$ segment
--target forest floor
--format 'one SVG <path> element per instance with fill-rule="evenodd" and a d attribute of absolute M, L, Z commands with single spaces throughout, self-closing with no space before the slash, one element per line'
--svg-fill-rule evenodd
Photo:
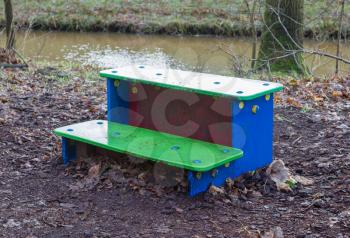
<path fill-rule="evenodd" d="M 251 36 L 251 31 L 248 10 L 244 0 L 219 1 L 207 0 L 192 0 L 186 1 L 174 0 L 170 1 L 158 0 L 135 0 L 131 1 L 117 0 L 102 1 L 88 0 L 81 1 L 75 0 L 70 1 L 62 0 L 28 0 L 24 1 L 13 1 L 15 21 L 18 27 L 40 30 L 83 31 L 100 31 L 136 33 L 175 34 L 188 34 L 192 35 L 201 34 L 233 36 L 232 35 Z M 304 10 L 305 22 L 305 35 L 309 37 L 316 36 L 321 37 L 336 36 L 340 6 L 339 1 L 306 0 Z M 264 7 L 262 3 L 257 9 L 256 22 L 257 31 L 261 32 L 263 24 L 261 20 Z M 350 30 L 349 19 L 349 14 L 345 14 L 343 21 L 344 34 L 349 34 Z M 4 19 L 0 14 L 0 26 L 4 24 Z M 0 12 L 3 12 L 3 1 L 0 1 Z M 345 13 L 349 12 L 350 6 L 346 4 Z M 250 8 L 252 8 L 252 1 L 249 0 Z"/>
<path fill-rule="evenodd" d="M 95 161 L 86 161 L 66 167 L 62 163 L 60 155 L 60 139 L 52 134 L 52 129 L 71 123 L 106 117 L 105 81 L 101 79 L 88 80 L 80 73 L 93 69 L 75 69 L 74 78 L 72 73 L 59 68 L 42 67 L 23 71 L 2 70 L 0 74 L 0 237 L 197 237 L 262 237 L 262 233 L 273 229 L 282 230 L 285 237 L 350 237 L 350 125 L 349 78 L 307 81 L 281 80 L 287 87 L 276 99 L 274 157 L 284 161 L 293 176 L 300 175 L 309 179 L 308 185 L 297 184 L 290 193 L 278 191 L 263 169 L 254 174 L 248 174 L 221 189 L 190 198 L 179 188 L 164 188 L 152 182 L 144 181 L 144 173 L 151 173 L 151 169 L 133 164 L 120 164 L 110 161 L 103 160 L 104 168 L 94 173 Z"/>

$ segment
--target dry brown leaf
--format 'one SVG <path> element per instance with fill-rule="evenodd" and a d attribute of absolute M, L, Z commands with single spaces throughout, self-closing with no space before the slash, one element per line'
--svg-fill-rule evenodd
<path fill-rule="evenodd" d="M 319 102 L 324 100 L 324 98 L 319 96 L 314 96 L 313 99 L 314 101 Z"/>
<path fill-rule="evenodd" d="M 299 107 L 301 107 L 303 106 L 299 103 L 301 102 L 299 102 L 294 99 L 290 97 L 288 97 L 286 101 L 287 103 L 293 106 L 301 108 Z"/>
<path fill-rule="evenodd" d="M 246 229 L 245 229 L 243 234 L 242 234 L 244 238 L 284 238 L 283 232 L 281 228 L 279 227 L 275 227 L 266 232 L 261 232 L 260 230 L 254 231 L 250 231 Z"/>
<path fill-rule="evenodd" d="M 269 177 L 270 175 L 271 180 L 275 182 L 276 186 L 279 191 L 288 192 L 292 191 L 291 187 L 286 183 L 290 178 L 291 177 L 290 174 L 289 169 L 287 168 L 282 160 L 277 160 L 273 161 L 266 171 L 266 173 Z"/>
<path fill-rule="evenodd" d="M 292 190 L 290 186 L 291 185 L 289 185 L 286 183 L 276 183 L 276 188 L 277 186 L 278 191 L 285 192 L 291 192 Z"/>
<path fill-rule="evenodd" d="M 307 178 L 303 176 L 301 176 L 297 175 L 293 177 L 295 181 L 305 186 L 308 186 L 314 184 L 314 181 L 311 179 Z"/>
<path fill-rule="evenodd" d="M 333 91 L 332 94 L 333 97 L 342 97 L 343 95 L 344 94 L 340 91 Z"/>
<path fill-rule="evenodd" d="M 267 169 L 266 172 L 266 174 L 270 176 L 271 180 L 272 180 L 276 183 L 283 183 L 287 181 L 290 177 L 290 173 L 288 168 L 287 168 L 282 160 L 278 159 L 279 160 L 274 160 Z"/>
<path fill-rule="evenodd" d="M 96 164 L 91 167 L 90 168 L 88 172 L 88 177 L 91 178 L 95 178 L 99 176 L 101 169 L 101 164 Z"/>
<path fill-rule="evenodd" d="M 289 84 L 289 85 L 293 86 L 297 86 L 298 85 L 298 81 L 295 79 L 293 79 L 288 82 Z"/>
<path fill-rule="evenodd" d="M 284 238 L 283 232 L 281 228 L 280 227 L 276 227 L 267 232 L 260 235 L 260 238 Z"/>
<path fill-rule="evenodd" d="M 210 185 L 209 192 L 209 193 L 213 195 L 224 194 L 224 190 L 221 188 L 217 187 L 213 185 L 211 187 Z"/>

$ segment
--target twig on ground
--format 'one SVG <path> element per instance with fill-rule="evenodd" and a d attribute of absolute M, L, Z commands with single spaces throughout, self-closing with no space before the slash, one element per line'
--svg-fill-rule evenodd
<path fill-rule="evenodd" d="M 0 68 L 26 68 L 29 66 L 26 64 L 9 64 L 3 63 L 5 64 L 0 64 Z"/>

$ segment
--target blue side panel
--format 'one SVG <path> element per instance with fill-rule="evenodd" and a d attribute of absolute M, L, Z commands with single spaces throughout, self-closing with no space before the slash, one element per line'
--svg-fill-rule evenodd
<path fill-rule="evenodd" d="M 129 83 L 126 81 L 122 81 L 124 80 L 119 81 L 117 85 L 115 85 L 115 80 L 113 79 L 107 79 L 107 104 L 108 116 L 107 114 L 108 121 L 116 122 L 119 123 L 128 124 L 129 100 Z"/>
<path fill-rule="evenodd" d="M 216 169 L 215 171 L 213 170 L 206 172 L 201 173 L 201 177 L 197 177 L 196 174 L 198 172 L 189 171 L 188 174 L 189 196 L 193 197 L 199 193 L 207 191 L 207 190 L 211 185 L 220 186 L 224 184 L 227 178 L 233 177 L 233 170 L 234 162 L 232 162 L 225 166 L 221 166 Z"/>
<path fill-rule="evenodd" d="M 244 173 L 266 166 L 272 162 L 273 154 L 273 95 L 271 94 L 269 100 L 266 100 L 264 96 L 250 101 L 244 101 L 244 106 L 241 110 L 239 106 L 240 101 L 234 101 L 232 107 L 233 107 L 232 138 L 232 146 L 236 148 L 242 149 L 244 153 L 243 157 L 237 160 L 233 164 L 233 177 L 236 177 Z M 258 106 L 256 113 L 251 112 L 254 105 Z"/>
<path fill-rule="evenodd" d="M 189 171 L 188 174 L 189 194 L 191 197 L 206 191 L 212 185 L 219 186 L 223 185 L 227 178 L 234 178 L 239 176 L 244 173 L 252 171 L 265 166 L 271 163 L 273 155 L 272 151 L 273 145 L 273 96 L 271 93 L 269 100 L 265 100 L 265 96 L 249 101 L 244 101 L 244 108 L 239 107 L 240 101 L 232 101 L 232 146 L 243 150 L 243 157 L 230 163 L 227 167 L 223 166 L 217 168 L 217 172 L 213 177 L 213 171 L 202 173 L 200 177 L 196 177 L 196 172 Z M 257 107 L 255 114 L 252 109 L 255 105 Z"/>
<path fill-rule="evenodd" d="M 69 162 L 75 160 L 76 160 L 76 143 L 73 141 L 66 138 L 62 137 L 62 158 L 65 165 L 68 165 Z"/>
<path fill-rule="evenodd" d="M 223 185 L 225 182 L 227 178 L 232 178 L 233 173 L 234 161 L 230 163 L 229 162 L 228 167 L 224 166 L 219 167 L 217 171 L 216 176 L 213 178 L 212 185 L 219 186 Z"/>

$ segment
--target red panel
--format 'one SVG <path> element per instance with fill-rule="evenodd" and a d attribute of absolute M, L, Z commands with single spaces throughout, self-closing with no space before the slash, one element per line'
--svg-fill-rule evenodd
<path fill-rule="evenodd" d="M 148 85 L 138 84 L 130 87 L 130 102 L 129 106 L 131 110 L 129 114 L 129 121 L 130 125 L 156 130 L 178 135 L 229 146 L 232 146 L 231 139 L 231 104 L 229 99 L 225 98 L 219 98 L 187 92 L 160 88 Z"/>

